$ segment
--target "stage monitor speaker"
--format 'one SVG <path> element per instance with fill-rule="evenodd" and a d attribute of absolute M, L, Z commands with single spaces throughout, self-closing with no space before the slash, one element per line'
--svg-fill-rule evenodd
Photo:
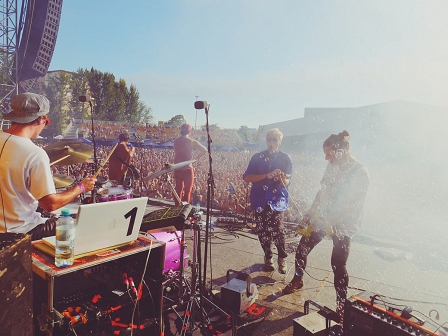
<path fill-rule="evenodd" d="M 381 301 L 379 306 L 372 302 L 374 294 L 369 292 L 364 292 L 349 298 L 346 302 L 344 316 L 344 336 L 399 336 L 412 335 L 423 336 L 436 335 L 438 334 L 410 320 L 404 318 L 387 309 Z"/>
<path fill-rule="evenodd" d="M 32 281 L 33 277 L 31 251 L 31 236 L 24 234 L 4 233 L 0 233 L 0 303 L 0 317 L 1 335 L 18 336 L 33 336 L 33 313 L 32 309 L 33 299 Z"/>

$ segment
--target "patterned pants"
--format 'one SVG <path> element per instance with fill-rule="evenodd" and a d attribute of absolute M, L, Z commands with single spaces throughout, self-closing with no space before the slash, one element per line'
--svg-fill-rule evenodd
<path fill-rule="evenodd" d="M 334 286 L 336 291 L 337 311 L 342 309 L 346 300 L 349 278 L 346 267 L 347 260 L 349 255 L 351 239 L 346 236 L 337 237 L 336 235 L 332 235 L 333 243 L 333 249 L 331 259 L 331 264 L 334 275 Z M 326 233 L 313 232 L 309 238 L 304 236 L 301 239 L 296 251 L 295 262 L 296 260 L 296 274 L 302 276 L 307 264 L 307 256 L 316 245 L 322 240 Z"/>
<path fill-rule="evenodd" d="M 262 212 L 254 211 L 255 231 L 257 234 L 262 248 L 267 259 L 271 259 L 273 255 L 271 248 L 272 242 L 277 248 L 279 258 L 286 258 L 287 256 L 285 245 L 284 229 L 283 224 L 283 212 L 273 211 L 267 204 Z"/>

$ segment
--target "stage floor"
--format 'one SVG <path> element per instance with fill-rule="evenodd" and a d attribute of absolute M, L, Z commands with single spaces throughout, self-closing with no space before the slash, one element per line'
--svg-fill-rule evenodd
<path fill-rule="evenodd" d="M 310 253 L 304 281 L 304 287 L 294 294 L 282 295 L 282 290 L 294 275 L 294 256 L 296 247 L 300 237 L 288 237 L 287 242 L 289 253 L 287 259 L 289 272 L 285 275 L 275 272 L 266 272 L 262 271 L 263 261 L 263 253 L 256 236 L 249 227 L 216 227 L 216 218 L 212 216 L 211 241 L 211 259 L 208 255 L 207 275 L 212 278 L 212 288 L 219 292 L 222 285 L 226 283 L 226 274 L 229 269 L 250 274 L 259 291 L 259 297 L 256 303 L 269 308 L 270 312 L 263 321 L 250 328 L 240 328 L 237 335 L 293 335 L 293 319 L 303 315 L 305 300 L 312 300 L 335 310 L 335 291 L 332 283 L 333 278 L 330 262 L 332 241 L 325 239 Z M 446 265 L 438 261 L 437 257 L 423 259 L 410 252 L 406 252 L 406 248 L 391 240 L 370 237 L 367 244 L 353 240 L 347 267 L 350 277 L 349 297 L 364 290 L 385 296 L 376 303 L 381 306 L 381 300 L 392 302 L 391 298 L 403 300 L 395 302 L 412 307 L 418 317 L 417 311 L 428 315 L 433 308 L 439 312 L 441 324 L 448 321 L 448 271 Z M 190 229 L 184 232 L 189 250 L 192 245 L 192 233 Z M 146 212 L 150 212 L 170 204 L 166 202 L 160 206 L 148 205 Z M 432 331 L 436 329 L 427 322 L 424 326 Z M 204 238 L 205 232 L 201 232 L 201 237 Z M 230 331 L 222 335 L 231 335 Z M 425 316 L 419 316 L 426 320 Z"/>

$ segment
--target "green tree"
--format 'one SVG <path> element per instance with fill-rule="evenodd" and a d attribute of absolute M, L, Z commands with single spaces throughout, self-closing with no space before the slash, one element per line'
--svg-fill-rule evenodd
<path fill-rule="evenodd" d="M 219 124 L 210 124 L 209 126 L 209 130 L 218 130 L 221 128 L 217 125 Z M 206 130 L 206 125 L 202 125 L 201 128 L 202 130 Z"/>
<path fill-rule="evenodd" d="M 133 84 L 131 84 L 129 90 L 126 90 L 125 99 L 124 111 L 124 115 L 126 119 L 132 122 L 139 122 L 138 107 L 139 109 L 139 94 L 136 88 Z"/>
<path fill-rule="evenodd" d="M 151 108 L 146 106 L 143 102 L 140 101 L 138 102 L 137 113 L 139 117 L 139 122 L 145 123 L 149 123 L 152 122 L 153 119 L 152 110 Z"/>
<path fill-rule="evenodd" d="M 72 77 L 69 73 L 61 71 L 55 75 L 50 77 L 47 85 L 45 89 L 45 95 L 50 102 L 50 115 L 52 123 L 49 128 L 54 133 L 61 134 L 68 124 L 70 116 L 69 102 L 72 96 L 70 86 L 72 81 Z"/>
<path fill-rule="evenodd" d="M 120 78 L 119 82 L 114 82 L 112 86 L 112 95 L 107 97 L 108 101 L 108 108 L 106 116 L 107 120 L 127 121 L 131 121 L 126 115 L 125 113 L 126 97 L 128 93 L 128 89 L 127 89 L 125 80 L 121 79 Z"/>
<path fill-rule="evenodd" d="M 180 127 L 181 125 L 186 123 L 186 121 L 183 115 L 177 115 L 173 117 L 167 122 L 167 125 L 174 127 Z"/>
<path fill-rule="evenodd" d="M 52 125 L 55 133 L 60 133 L 65 125 L 69 117 L 88 119 L 91 118 L 90 104 L 83 104 L 79 102 L 79 96 L 87 95 L 91 96 L 95 120 L 124 121 L 135 123 L 151 122 L 153 118 L 151 108 L 147 107 L 139 98 L 139 93 L 135 85 L 130 85 L 129 90 L 124 79 L 115 80 L 115 76 L 110 73 L 104 73 L 93 68 L 89 70 L 79 68 L 75 73 L 71 73 L 63 71 L 57 72 L 57 75 L 51 77 L 45 89 L 45 93 L 52 103 L 52 110 L 62 113 L 56 124 Z"/>
<path fill-rule="evenodd" d="M 240 136 L 242 140 L 248 142 L 248 141 L 252 141 L 252 135 L 247 125 L 241 125 L 237 132 Z"/>
<path fill-rule="evenodd" d="M 84 69 L 79 68 L 72 76 L 72 85 L 71 83 L 72 96 L 69 102 L 72 117 L 79 119 L 86 119 L 90 118 L 90 108 L 88 104 L 81 104 L 78 97 L 86 95 L 88 91 L 88 71 Z"/>

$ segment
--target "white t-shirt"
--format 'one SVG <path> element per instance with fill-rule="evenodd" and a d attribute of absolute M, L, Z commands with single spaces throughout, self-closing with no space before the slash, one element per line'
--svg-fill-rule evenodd
<path fill-rule="evenodd" d="M 38 200 L 47 195 L 56 193 L 55 186 L 52 177 L 48 155 L 43 149 L 35 145 L 30 139 L 13 135 L 0 131 L 0 198 L 2 209 L 0 213 L 0 232 L 26 233 L 45 221 L 36 210 L 38 206 Z"/>

